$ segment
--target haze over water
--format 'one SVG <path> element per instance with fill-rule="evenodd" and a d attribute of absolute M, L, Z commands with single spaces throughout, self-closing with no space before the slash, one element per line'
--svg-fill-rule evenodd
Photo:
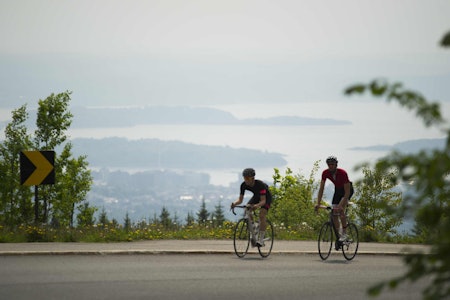
<path fill-rule="evenodd" d="M 365 147 L 377 145 L 389 145 L 410 140 L 446 137 L 440 130 L 426 128 L 414 114 L 393 103 L 386 103 L 382 100 L 363 100 L 359 101 L 349 100 L 336 103 L 315 102 L 294 104 L 252 105 L 231 105 L 216 107 L 230 112 L 238 118 L 246 118 L 278 116 L 285 115 L 318 118 L 328 118 L 351 121 L 352 125 L 328 126 L 241 126 L 231 125 L 227 126 L 185 125 L 143 125 L 126 128 L 107 128 L 71 129 L 69 133 L 71 138 L 88 137 L 94 138 L 113 137 L 124 137 L 131 140 L 153 138 L 164 140 L 177 140 L 196 144 L 226 146 L 234 148 L 247 148 L 284 154 L 287 161 L 287 166 L 276 166 L 284 173 L 285 167 L 291 168 L 294 172 L 309 176 L 315 161 L 321 160 L 320 169 L 324 167 L 324 159 L 330 155 L 336 155 L 340 161 L 339 166 L 347 170 L 354 181 L 361 176 L 361 172 L 353 169 L 358 164 L 364 162 L 373 162 L 387 153 L 386 151 L 372 151 L 350 150 L 354 147 Z M 211 174 L 211 184 L 226 185 L 240 179 L 240 169 L 229 169 L 227 170 L 203 170 Z M 271 182 L 273 168 L 257 169 L 257 177 Z M 444 115 L 448 115 L 450 105 L 445 102 L 441 108 Z"/>

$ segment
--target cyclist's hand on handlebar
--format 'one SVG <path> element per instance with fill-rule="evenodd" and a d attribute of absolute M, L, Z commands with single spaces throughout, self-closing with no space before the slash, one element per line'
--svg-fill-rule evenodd
<path fill-rule="evenodd" d="M 236 206 L 234 202 L 232 202 L 230 208 L 232 209 Z"/>

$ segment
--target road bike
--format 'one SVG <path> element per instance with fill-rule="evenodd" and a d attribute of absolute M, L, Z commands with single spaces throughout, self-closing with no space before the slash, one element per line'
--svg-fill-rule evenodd
<path fill-rule="evenodd" d="M 347 215 L 347 211 L 348 205 L 345 211 L 347 222 L 346 232 L 347 238 L 341 242 L 339 239 L 340 238 L 339 229 L 333 221 L 333 216 L 339 218 L 339 213 L 330 206 L 319 206 L 319 208 L 327 209 L 329 212 L 329 220 L 324 223 L 321 228 L 319 233 L 318 242 L 318 248 L 319 254 L 322 260 L 326 260 L 330 255 L 334 238 L 335 244 L 335 250 L 342 250 L 344 257 L 348 260 L 352 260 L 356 256 L 359 245 L 359 237 L 358 230 L 356 225 L 350 221 Z"/>
<path fill-rule="evenodd" d="M 274 238 L 274 232 L 272 224 L 269 220 L 265 220 L 267 224 L 263 241 L 263 245 L 259 246 L 256 242 L 259 236 L 259 221 L 258 223 L 259 217 L 255 211 L 248 205 L 239 205 L 231 209 L 235 216 L 234 208 L 243 208 L 244 212 L 243 216 L 236 224 L 234 231 L 233 241 L 235 254 L 242 259 L 248 252 L 250 245 L 253 247 L 257 247 L 260 255 L 264 258 L 269 256 L 272 250 Z"/>

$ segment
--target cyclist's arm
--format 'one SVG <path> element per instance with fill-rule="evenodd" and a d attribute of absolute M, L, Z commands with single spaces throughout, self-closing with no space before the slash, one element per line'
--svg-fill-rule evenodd
<path fill-rule="evenodd" d="M 260 198 L 260 202 L 254 205 L 253 204 L 253 208 L 259 208 L 263 207 L 266 203 L 266 197 L 265 195 L 261 195 Z"/>
<path fill-rule="evenodd" d="M 325 180 L 321 180 L 319 189 L 318 194 L 316 208 L 319 206 L 320 206 L 322 200 L 324 189 L 325 184 Z"/>
<path fill-rule="evenodd" d="M 240 195 L 238 199 L 236 201 L 232 202 L 231 207 L 233 207 L 238 205 L 242 203 L 244 198 L 244 195 Z"/>
<path fill-rule="evenodd" d="M 344 184 L 344 192 L 345 190 L 344 196 L 341 200 L 339 204 L 339 206 L 341 209 L 345 209 L 348 204 L 348 202 L 350 194 L 350 182 Z"/>

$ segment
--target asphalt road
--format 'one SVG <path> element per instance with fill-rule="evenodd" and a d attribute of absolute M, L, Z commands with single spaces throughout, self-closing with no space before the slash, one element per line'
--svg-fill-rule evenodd
<path fill-rule="evenodd" d="M 383 255 L 368 255 L 358 256 L 352 261 L 348 262 L 340 255 L 334 254 L 326 261 L 321 261 L 317 254 L 274 254 L 266 259 L 260 258 L 258 254 L 250 254 L 241 260 L 232 254 L 198 254 L 187 254 L 71 255 L 0 255 L 0 299 L 171 299 L 184 299 L 290 299 L 369 299 L 366 293 L 367 287 L 378 282 L 401 274 L 404 270 L 401 256 Z M 420 299 L 420 290 L 423 284 L 401 285 L 395 292 L 385 292 L 377 299 Z"/>

